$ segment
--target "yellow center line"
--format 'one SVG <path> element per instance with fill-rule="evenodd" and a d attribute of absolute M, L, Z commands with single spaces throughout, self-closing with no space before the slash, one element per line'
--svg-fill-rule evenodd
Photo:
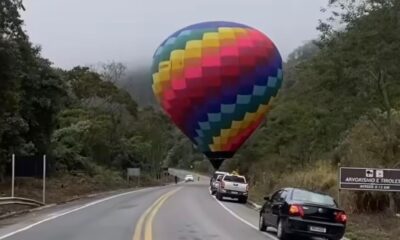
<path fill-rule="evenodd" d="M 141 238 L 142 229 L 143 223 L 145 218 L 154 206 L 165 197 L 166 194 L 164 194 L 151 205 L 141 216 L 135 228 L 133 239 L 134 240 L 140 240 Z"/>
<path fill-rule="evenodd" d="M 181 189 L 182 188 L 179 188 L 170 192 L 160 201 L 158 203 L 151 212 L 146 222 L 145 231 L 145 240 L 152 240 L 152 226 L 154 217 L 158 211 L 167 199 Z"/>
<path fill-rule="evenodd" d="M 140 240 L 142 235 L 143 225 L 145 219 L 149 214 L 154 207 L 156 206 L 160 206 L 162 205 L 158 205 L 161 201 L 162 203 L 174 193 L 179 190 L 180 190 L 180 188 L 168 192 L 163 195 L 154 202 L 141 216 L 137 224 L 136 225 L 133 237 L 132 239 L 135 240 Z"/>

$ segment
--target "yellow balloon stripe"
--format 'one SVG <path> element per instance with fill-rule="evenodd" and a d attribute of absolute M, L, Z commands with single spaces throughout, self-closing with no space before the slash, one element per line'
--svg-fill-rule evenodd
<path fill-rule="evenodd" d="M 266 113 L 270 110 L 271 106 L 270 104 L 263 104 L 258 107 L 257 111 L 253 113 L 247 112 L 245 115 L 244 119 L 240 121 L 233 121 L 230 128 L 228 129 L 221 129 L 220 134 L 219 136 L 213 137 L 213 141 L 214 143 L 209 145 L 210 149 L 213 151 L 226 151 L 229 149 L 224 149 L 224 146 L 226 146 L 236 137 L 244 130 L 249 126 L 258 120 L 260 117 L 265 116 Z"/>
<path fill-rule="evenodd" d="M 210 32 L 204 33 L 202 40 L 191 40 L 187 42 L 184 49 L 179 49 L 173 50 L 170 54 L 170 59 L 167 61 L 163 61 L 159 63 L 159 67 L 157 72 L 153 74 L 153 91 L 159 99 L 165 90 L 171 86 L 170 81 L 175 77 L 183 76 L 185 66 L 185 62 L 188 62 L 192 59 L 200 59 L 202 56 L 202 50 L 205 48 L 216 48 L 220 47 L 221 43 L 225 41 L 233 41 L 239 36 L 247 34 L 247 30 L 242 28 L 236 28 L 222 27 L 218 29 L 218 32 Z"/>
<path fill-rule="evenodd" d="M 153 90 L 159 100 L 161 99 L 161 95 L 167 88 L 171 87 L 171 80 L 175 77 L 184 76 L 185 63 L 187 64 L 194 60 L 199 60 L 202 56 L 202 52 L 204 48 L 211 48 L 218 49 L 223 42 L 234 41 L 239 36 L 247 35 L 247 30 L 242 28 L 238 28 L 220 27 L 217 32 L 209 32 L 204 34 L 202 40 L 192 40 L 187 42 L 184 49 L 176 49 L 171 52 L 169 60 L 160 62 L 158 72 L 153 74 Z M 233 121 L 229 129 L 222 129 L 219 136 L 213 137 L 213 144 L 208 145 L 212 151 L 224 151 L 229 149 L 224 149 L 225 146 L 229 146 L 229 143 L 252 124 L 267 113 L 271 106 L 267 103 L 259 106 L 256 112 L 253 113 L 249 112 L 246 113 L 244 119 L 239 121 Z"/>

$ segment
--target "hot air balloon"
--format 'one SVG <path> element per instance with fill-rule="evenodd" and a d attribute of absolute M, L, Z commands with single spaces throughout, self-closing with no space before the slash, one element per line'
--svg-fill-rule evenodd
<path fill-rule="evenodd" d="M 152 67 L 153 91 L 161 106 L 176 125 L 197 147 L 211 162 L 217 170 L 224 160 L 232 157 L 239 148 L 257 128 L 263 120 L 270 107 L 270 100 L 277 94 L 282 82 L 282 59 L 278 50 L 272 41 L 265 35 L 259 31 L 246 25 L 230 22 L 205 22 L 186 27 L 169 36 L 158 48 L 154 54 Z"/>

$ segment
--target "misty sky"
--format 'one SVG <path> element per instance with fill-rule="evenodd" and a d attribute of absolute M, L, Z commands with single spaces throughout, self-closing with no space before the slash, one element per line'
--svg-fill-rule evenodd
<path fill-rule="evenodd" d="M 153 52 L 164 39 L 177 30 L 183 27 L 197 22 L 221 20 L 239 22 L 256 28 L 265 33 L 274 41 L 284 58 L 293 50 L 301 44 L 318 36 L 316 28 L 319 19 L 323 17 L 320 8 L 326 6 L 328 0 L 111 0 L 24 0 L 26 10 L 22 15 L 25 21 L 25 27 L 32 42 L 42 46 L 42 55 L 52 61 L 57 67 L 70 68 L 77 65 L 87 65 L 114 60 L 123 62 L 131 66 L 145 66 L 150 65 Z"/>

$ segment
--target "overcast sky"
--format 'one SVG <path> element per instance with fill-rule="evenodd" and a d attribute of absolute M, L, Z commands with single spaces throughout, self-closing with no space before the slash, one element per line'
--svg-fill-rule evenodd
<path fill-rule="evenodd" d="M 123 62 L 130 65 L 150 65 L 152 54 L 162 41 L 172 33 L 181 28 L 196 22 L 221 20 L 238 22 L 257 28 L 266 34 L 274 41 L 284 58 L 293 50 L 301 44 L 318 36 L 316 28 L 319 19 L 323 17 L 320 8 L 326 6 L 328 0 L 24 0 L 26 11 L 22 14 L 25 21 L 25 27 L 33 43 L 42 45 L 42 56 L 50 59 L 57 67 L 70 68 L 77 65 L 87 65 L 114 60 Z"/>

